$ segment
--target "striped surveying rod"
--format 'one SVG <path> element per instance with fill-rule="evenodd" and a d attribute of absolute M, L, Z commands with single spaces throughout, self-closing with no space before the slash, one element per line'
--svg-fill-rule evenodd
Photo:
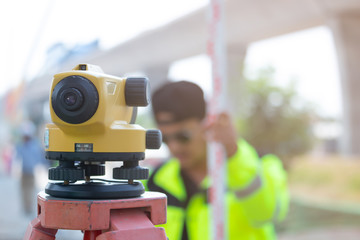
<path fill-rule="evenodd" d="M 213 122 L 218 114 L 226 109 L 226 88 L 227 77 L 226 70 L 226 48 L 225 44 L 224 17 L 224 0 L 210 0 L 209 33 L 207 48 L 208 54 L 211 60 L 212 68 L 212 76 L 213 94 L 209 106 L 208 121 Z M 209 193 L 209 199 L 211 208 L 210 229 L 210 235 L 213 240 L 219 240 L 226 239 L 225 224 L 225 168 L 226 154 L 223 146 L 215 142 L 210 142 L 208 145 L 208 172 L 212 184 Z"/>

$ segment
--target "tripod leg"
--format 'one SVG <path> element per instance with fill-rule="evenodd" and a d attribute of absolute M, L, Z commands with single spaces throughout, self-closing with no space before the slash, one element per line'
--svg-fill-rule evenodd
<path fill-rule="evenodd" d="M 145 212 L 139 209 L 124 209 L 120 210 L 112 210 L 110 216 L 110 228 L 107 232 L 100 235 L 95 240 L 122 240 L 120 239 L 129 240 L 141 240 L 146 239 L 167 240 L 165 232 L 163 228 L 158 228 L 154 226 L 148 217 Z"/>
<path fill-rule="evenodd" d="M 97 236 L 98 236 L 103 232 L 100 230 L 94 230 L 92 231 L 88 230 L 90 231 L 85 231 L 84 234 L 83 240 L 96 240 Z"/>
<path fill-rule="evenodd" d="M 55 236 L 58 230 L 56 229 L 51 229 L 43 228 L 41 225 L 40 219 L 39 218 L 35 218 L 35 219 L 31 221 L 27 228 L 25 235 L 23 239 L 26 240 L 40 240 L 38 239 L 45 240 L 55 240 Z"/>

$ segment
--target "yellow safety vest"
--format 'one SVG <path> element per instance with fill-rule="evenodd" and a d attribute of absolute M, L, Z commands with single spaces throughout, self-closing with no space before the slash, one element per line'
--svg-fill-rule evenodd
<path fill-rule="evenodd" d="M 238 152 L 227 161 L 227 190 L 225 198 L 226 206 L 225 225 L 228 239 L 271 240 L 276 239 L 273 222 L 281 220 L 286 216 L 289 198 L 287 188 L 286 173 L 283 168 L 280 160 L 275 155 L 266 155 L 260 161 L 254 148 L 245 141 L 241 139 L 238 144 Z M 154 171 L 147 183 L 147 190 L 164 192 L 168 197 L 167 216 L 167 223 L 161 226 L 165 228 L 167 236 L 171 240 L 179 240 L 183 239 L 196 240 L 206 240 L 210 239 L 209 222 L 209 208 L 206 191 L 208 187 L 208 181 L 204 180 L 198 192 L 188 197 L 178 160 L 173 158 L 166 162 Z M 188 237 L 182 238 L 184 232 Z"/>

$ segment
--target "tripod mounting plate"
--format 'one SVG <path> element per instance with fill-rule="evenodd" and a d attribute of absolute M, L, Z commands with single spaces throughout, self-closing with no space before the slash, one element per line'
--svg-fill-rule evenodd
<path fill-rule="evenodd" d="M 24 239 L 29 240 L 36 240 L 38 239 L 51 240 L 55 239 L 58 229 L 79 230 L 84 231 L 84 239 L 150 239 L 158 239 L 165 240 L 166 236 L 163 228 L 153 226 L 166 223 L 166 195 L 161 193 L 153 192 L 145 192 L 141 197 L 133 198 L 105 200 L 92 200 L 70 199 L 59 198 L 51 196 L 42 191 L 38 195 L 38 215 L 28 226 Z M 90 235 L 94 238 L 85 237 Z"/>

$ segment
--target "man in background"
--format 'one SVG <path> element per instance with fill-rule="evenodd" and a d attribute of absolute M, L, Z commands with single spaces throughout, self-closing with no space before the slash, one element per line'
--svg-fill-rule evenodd
<path fill-rule="evenodd" d="M 152 102 L 155 120 L 173 157 L 154 170 L 148 182 L 147 189 L 165 193 L 168 198 L 167 224 L 163 225 L 170 240 L 178 240 L 186 239 L 195 240 L 210 239 L 209 232 L 209 210 L 207 192 L 211 182 L 207 176 L 207 142 L 211 140 L 222 144 L 226 151 L 227 159 L 227 166 L 225 206 L 225 229 L 227 233 L 228 239 L 276 239 L 273 222 L 284 219 L 287 211 L 288 201 L 286 174 L 279 159 L 273 155 L 268 155 L 260 159 L 253 147 L 243 139 L 238 139 L 234 126 L 228 114 L 224 113 L 219 114 L 214 122 L 210 123 L 206 122 L 206 106 L 203 92 L 199 86 L 187 81 L 169 82 L 154 92 Z"/>
<path fill-rule="evenodd" d="M 35 169 L 37 165 L 42 164 L 46 164 L 45 156 L 43 148 L 40 142 L 35 136 L 36 129 L 34 124 L 29 121 L 23 123 L 20 127 L 21 141 L 17 144 L 16 149 L 17 158 L 21 161 L 22 165 L 21 184 L 21 192 L 22 196 L 24 213 L 27 215 L 30 215 L 35 212 L 36 207 L 35 202 L 36 197 L 35 186 Z"/>

